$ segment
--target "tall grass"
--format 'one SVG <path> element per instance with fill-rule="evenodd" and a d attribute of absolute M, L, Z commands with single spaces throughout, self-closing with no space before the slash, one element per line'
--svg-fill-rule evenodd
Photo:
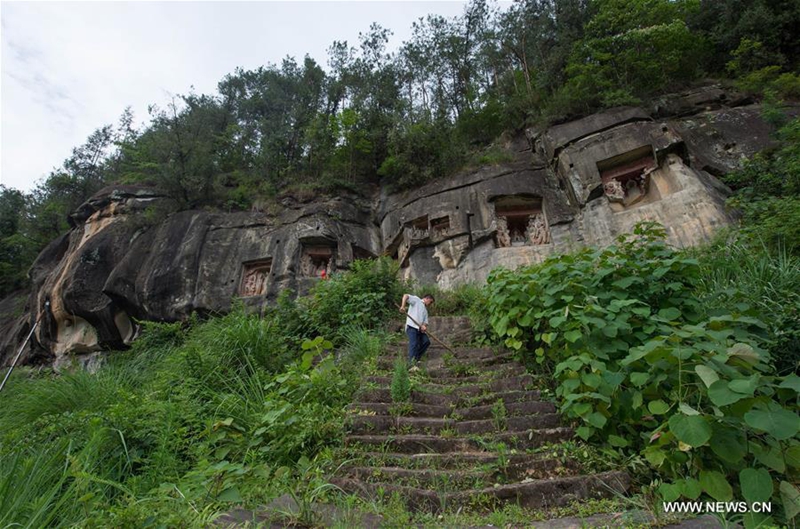
<path fill-rule="evenodd" d="M 779 373 L 786 374 L 800 368 L 800 258 L 791 254 L 783 245 L 773 249 L 763 244 L 746 244 L 740 241 L 720 239 L 708 246 L 694 252 L 701 264 L 701 274 L 697 281 L 697 295 L 712 312 L 715 308 L 730 307 L 737 308 L 741 312 L 752 312 L 769 325 L 771 331 L 766 344 L 770 350 Z"/>
<path fill-rule="evenodd" d="M 380 353 L 387 336 L 363 326 L 335 324 L 336 336 L 327 337 L 343 345 L 334 358 L 309 367 L 298 344 L 313 336 L 297 335 L 297 327 L 286 323 L 286 315 L 300 313 L 294 304 L 289 312 L 274 309 L 263 319 L 240 310 L 202 322 L 147 324 L 130 351 L 109 353 L 108 360 L 94 375 L 83 371 L 34 377 L 22 370 L 16 373 L 0 397 L 0 527 L 140 526 L 148 520 L 179 526 L 194 523 L 227 506 L 218 502 L 219 493 L 238 480 L 252 480 L 241 487 L 264 496 L 264 487 L 277 487 L 257 478 L 257 468 L 294 463 L 300 455 L 312 456 L 319 448 L 338 443 L 342 432 L 344 408 L 365 368 Z M 218 426 L 227 422 L 227 431 Z"/>

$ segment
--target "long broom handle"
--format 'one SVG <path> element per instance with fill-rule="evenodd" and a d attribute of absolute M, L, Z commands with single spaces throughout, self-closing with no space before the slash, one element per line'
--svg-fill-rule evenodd
<path fill-rule="evenodd" d="M 429 335 L 429 336 L 443 347 L 455 355 L 456 354 L 454 350 L 436 337 L 428 331 L 424 333 Z M 405 313 L 407 317 L 421 329 L 421 324 L 412 317 L 406 311 Z M 400 309 L 400 305 L 395 305 Z"/>
<path fill-rule="evenodd" d="M 24 349 L 34 332 L 38 324 L 38 321 L 34 323 L 34 324 L 26 339 L 23 343 L 18 352 L 13 362 L 0 385 L 0 390 L 1 392 L 6 383 L 18 361 Z"/>
<path fill-rule="evenodd" d="M 17 363 L 24 349 L 28 342 L 31 338 L 42 317 L 42 313 L 40 313 L 39 316 L 32 327 L 26 339 L 21 346 L 13 362 L 0 385 L 0 390 L 1 392 L 5 385 Z M 46 310 L 50 305 L 49 299 L 45 304 Z"/>

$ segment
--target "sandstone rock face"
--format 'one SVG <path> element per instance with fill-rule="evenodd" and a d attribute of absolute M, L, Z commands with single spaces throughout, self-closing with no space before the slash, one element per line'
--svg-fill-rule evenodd
<path fill-rule="evenodd" d="M 226 313 L 236 299 L 255 309 L 275 300 L 282 292 L 304 293 L 324 276 L 346 269 L 353 260 L 384 254 L 399 260 L 403 277 L 447 288 L 470 282 L 483 282 L 496 266 L 513 268 L 585 245 L 605 245 L 643 219 L 662 222 L 673 245 L 690 246 L 703 241 L 731 220 L 724 206 L 727 189 L 714 177 L 738 167 L 744 158 L 769 145 L 769 127 L 759 117 L 759 107 L 714 87 L 661 100 L 651 108 L 613 109 L 513 140 L 511 162 L 466 171 L 401 194 L 386 195 L 378 190 L 372 199 L 345 197 L 300 204 L 288 201 L 280 213 L 180 211 L 153 187 L 110 186 L 85 203 L 70 217 L 71 231 L 48 245 L 31 268 L 32 292 L 0 303 L 0 359 L 8 365 L 16 348 L 37 319 L 41 322 L 23 361 L 54 363 L 57 368 L 76 363 L 91 367 L 103 350 L 121 348 L 136 338 L 136 320 L 177 321 L 194 313 Z"/>

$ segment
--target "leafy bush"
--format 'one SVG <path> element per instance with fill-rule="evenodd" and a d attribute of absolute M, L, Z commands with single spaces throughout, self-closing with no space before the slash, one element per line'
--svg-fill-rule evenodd
<path fill-rule="evenodd" d="M 404 287 L 397 277 L 397 264 L 387 257 L 373 260 L 356 260 L 349 271 L 332 275 L 329 279 L 318 283 L 313 290 L 310 297 L 303 300 L 302 305 L 306 308 L 309 321 L 316 334 L 333 337 L 337 337 L 341 328 L 353 325 L 360 325 L 369 329 L 377 328 L 396 314 L 395 304 L 402 298 Z"/>
<path fill-rule="evenodd" d="M 777 131 L 778 145 L 774 148 L 763 151 L 747 161 L 742 169 L 726 175 L 723 180 L 736 191 L 729 204 L 742 212 L 741 231 L 743 235 L 758 242 L 763 241 L 773 248 L 783 244 L 790 252 L 797 253 L 800 249 L 800 119 L 796 118 L 786 124 Z"/>
<path fill-rule="evenodd" d="M 745 313 L 751 308 L 743 304 L 734 311 L 717 310 L 712 316 L 696 298 L 694 289 L 701 272 L 699 263 L 666 246 L 664 229 L 650 222 L 636 226 L 633 237 L 622 235 L 616 245 L 603 249 L 584 249 L 575 254 L 553 257 L 538 265 L 516 271 L 496 270 L 489 279 L 491 321 L 494 329 L 509 347 L 531 355 L 555 376 L 562 414 L 579 422 L 578 436 L 644 457 L 666 482 L 659 490 L 667 501 L 682 496 L 696 500 L 703 493 L 720 502 L 739 497 L 749 502 L 774 500 L 783 507 L 784 520 L 790 520 L 800 509 L 794 484 L 800 467 L 800 418 L 796 414 L 800 382 L 798 376 L 776 377 L 767 352 L 760 348 L 766 325 Z"/>

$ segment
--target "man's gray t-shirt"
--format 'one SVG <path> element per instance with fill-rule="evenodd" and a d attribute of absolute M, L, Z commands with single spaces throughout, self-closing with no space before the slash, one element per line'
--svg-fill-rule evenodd
<path fill-rule="evenodd" d="M 413 322 L 411 318 L 412 318 L 421 324 L 428 324 L 428 315 L 427 308 L 422 299 L 413 295 L 409 295 L 407 302 L 408 306 L 407 313 L 408 317 L 407 318 L 406 325 L 414 328 L 419 329 L 418 325 Z"/>

